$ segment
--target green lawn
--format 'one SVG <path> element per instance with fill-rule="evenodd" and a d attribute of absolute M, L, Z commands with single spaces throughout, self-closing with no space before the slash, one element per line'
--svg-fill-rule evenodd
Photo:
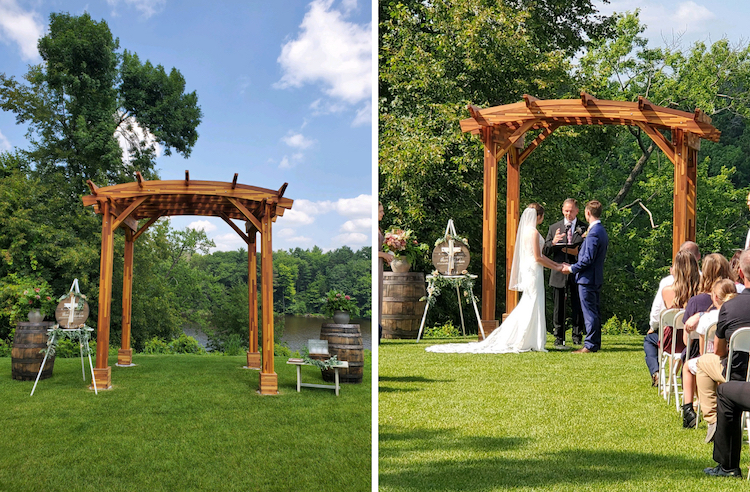
<path fill-rule="evenodd" d="M 135 368 L 115 368 L 116 358 L 110 358 L 114 389 L 93 394 L 82 380 L 80 359 L 56 359 L 53 378 L 39 382 L 34 397 L 28 397 L 34 383 L 11 380 L 11 358 L 0 359 L 0 491 L 171 491 L 204 490 L 227 491 L 311 490 L 371 491 L 371 356 L 367 351 L 363 384 L 344 384 L 339 397 L 331 390 L 304 388 L 297 394 L 295 366 L 286 365 L 286 358 L 275 358 L 280 396 L 257 395 L 259 372 L 241 369 L 246 357 L 178 355 L 134 356 Z M 303 366 L 303 382 L 322 382 L 319 369 Z"/>
<path fill-rule="evenodd" d="M 697 430 L 683 430 L 679 413 L 656 394 L 644 362 L 641 336 L 604 336 L 603 351 L 591 355 L 551 350 L 547 353 L 488 355 L 427 353 L 424 348 L 436 341 L 383 341 L 379 349 L 379 484 L 382 491 L 457 490 L 465 491 L 516 490 L 708 491 L 750 487 L 739 480 L 704 477 L 703 468 L 714 465 L 711 445 L 704 444 L 706 424 L 702 422 Z M 746 474 L 749 459 L 744 445 L 741 465 Z M 551 336 L 546 348 L 551 349 Z"/>

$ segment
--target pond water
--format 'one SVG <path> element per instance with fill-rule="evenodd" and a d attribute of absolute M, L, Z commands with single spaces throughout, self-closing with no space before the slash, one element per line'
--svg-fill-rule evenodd
<path fill-rule="evenodd" d="M 298 350 L 307 345 L 308 339 L 320 339 L 320 328 L 323 323 L 332 323 L 331 319 L 301 317 L 297 316 L 285 316 L 285 325 L 284 334 L 281 340 L 275 340 L 278 342 L 285 342 L 292 351 Z M 365 319 L 352 319 L 349 323 L 359 324 L 364 348 L 370 350 L 372 349 L 371 325 L 371 320 Z"/>
<path fill-rule="evenodd" d="M 275 338 L 277 343 L 286 343 L 289 348 L 293 351 L 301 350 L 306 345 L 309 339 L 320 339 L 320 329 L 322 323 L 332 323 L 330 319 L 295 316 L 285 316 L 285 327 L 282 339 Z M 372 350 L 371 320 L 365 319 L 353 319 L 349 322 L 359 324 L 364 349 Z M 199 330 L 187 326 L 182 329 L 186 334 L 193 337 L 205 347 L 208 341 L 207 337 Z"/>

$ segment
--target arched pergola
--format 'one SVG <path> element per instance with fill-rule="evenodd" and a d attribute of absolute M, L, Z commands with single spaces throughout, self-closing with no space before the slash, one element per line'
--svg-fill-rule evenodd
<path fill-rule="evenodd" d="M 92 181 L 87 181 L 92 194 L 83 197 L 84 206 L 94 206 L 95 212 L 103 216 L 102 228 L 96 360 L 94 375 L 98 389 L 111 389 L 111 368 L 108 364 L 113 265 L 113 232 L 120 227 L 124 229 L 125 239 L 122 308 L 122 347 L 118 353 L 118 365 L 129 365 L 133 362 L 130 344 L 134 243 L 143 232 L 161 217 L 187 215 L 221 217 L 248 244 L 249 344 L 247 367 L 260 369 L 260 394 L 274 394 L 278 392 L 277 375 L 274 371 L 272 236 L 272 223 L 288 209 L 292 208 L 293 200 L 283 197 L 287 182 L 277 191 L 237 183 L 237 173 L 232 182 L 191 181 L 187 170 L 184 180 L 160 181 L 145 181 L 140 173 L 136 173 L 136 182 L 98 188 Z M 261 243 L 261 268 L 262 342 L 263 358 L 258 349 L 256 236 L 259 232 Z M 244 233 L 231 219 L 246 221 L 246 229 Z M 138 220 L 147 220 L 140 227 Z"/>
<path fill-rule="evenodd" d="M 674 165 L 673 252 L 677 252 L 684 241 L 695 239 L 697 155 L 701 138 L 717 142 L 721 134 L 711 123 L 711 119 L 700 110 L 690 113 L 655 105 L 641 96 L 636 102 L 600 100 L 582 91 L 580 99 L 542 100 L 525 94 L 522 102 L 482 109 L 469 105 L 471 117 L 460 121 L 462 131 L 480 135 L 484 145 L 482 305 L 482 325 L 487 335 L 499 325 L 495 315 L 496 303 L 496 272 L 498 161 L 503 155 L 507 154 L 506 251 L 506 279 L 510 277 L 510 272 L 520 211 L 520 166 L 533 150 L 562 125 L 626 125 L 637 126 L 648 135 Z M 510 312 L 518 303 L 518 292 L 508 290 L 506 284 L 506 313 Z M 542 130 L 527 146 L 524 136 L 528 130 Z M 667 140 L 662 134 L 665 129 L 671 131 L 671 141 Z"/>

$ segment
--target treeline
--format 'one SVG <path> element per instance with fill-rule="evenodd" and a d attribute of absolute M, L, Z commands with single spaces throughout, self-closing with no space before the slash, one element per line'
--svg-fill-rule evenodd
<path fill-rule="evenodd" d="M 483 147 L 479 137 L 461 132 L 459 121 L 468 117 L 467 103 L 481 108 L 521 101 L 524 93 L 544 99 L 579 98 L 582 90 L 600 99 L 636 101 L 640 95 L 659 105 L 692 113 L 700 107 L 723 133 L 719 142 L 702 141 L 698 159 L 696 239 L 703 253 L 720 252 L 729 257 L 743 245 L 750 217 L 745 201 L 750 177 L 750 98 L 750 48 L 721 39 L 710 45 L 648 47 L 637 12 L 601 17 L 591 0 L 542 0 L 538 2 L 484 2 L 480 0 L 419 2 L 401 1 L 380 3 L 379 145 L 380 197 L 387 213 L 381 223 L 385 228 L 393 224 L 413 229 L 420 240 L 428 243 L 442 236 L 448 218 L 454 219 L 458 233 L 468 237 L 472 254 L 470 272 L 481 276 L 482 255 Z M 521 166 L 521 208 L 531 202 L 543 203 L 548 211 L 539 232 L 561 218 L 561 203 L 569 196 L 583 203 L 594 198 L 605 204 L 603 220 L 611 239 L 601 303 L 605 321 L 615 315 L 644 329 L 659 279 L 667 274 L 672 260 L 672 224 L 673 166 L 641 129 L 622 126 L 562 126 L 541 144 Z M 498 199 L 498 237 L 497 320 L 504 310 L 505 193 L 505 158 L 499 162 Z M 430 311 L 429 325 L 459 319 L 455 302 L 443 302 Z M 526 136 L 527 146 L 540 132 L 532 130 Z M 431 267 L 427 261 L 416 268 L 429 273 Z"/>

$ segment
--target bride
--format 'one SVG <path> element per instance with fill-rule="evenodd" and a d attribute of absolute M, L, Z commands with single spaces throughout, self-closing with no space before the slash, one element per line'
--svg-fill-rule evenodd
<path fill-rule="evenodd" d="M 543 267 L 562 272 L 562 265 L 552 261 L 541 253 L 544 241 L 536 227 L 544 220 L 544 209 L 540 204 L 532 203 L 526 208 L 521 217 L 516 239 L 516 246 L 511 271 L 509 286 L 511 290 L 521 291 L 522 295 L 518 305 L 508 316 L 505 321 L 484 340 L 480 342 L 441 344 L 427 347 L 426 351 L 444 353 L 517 353 L 531 350 L 545 352 L 544 346 L 546 341 L 545 299 Z"/>

